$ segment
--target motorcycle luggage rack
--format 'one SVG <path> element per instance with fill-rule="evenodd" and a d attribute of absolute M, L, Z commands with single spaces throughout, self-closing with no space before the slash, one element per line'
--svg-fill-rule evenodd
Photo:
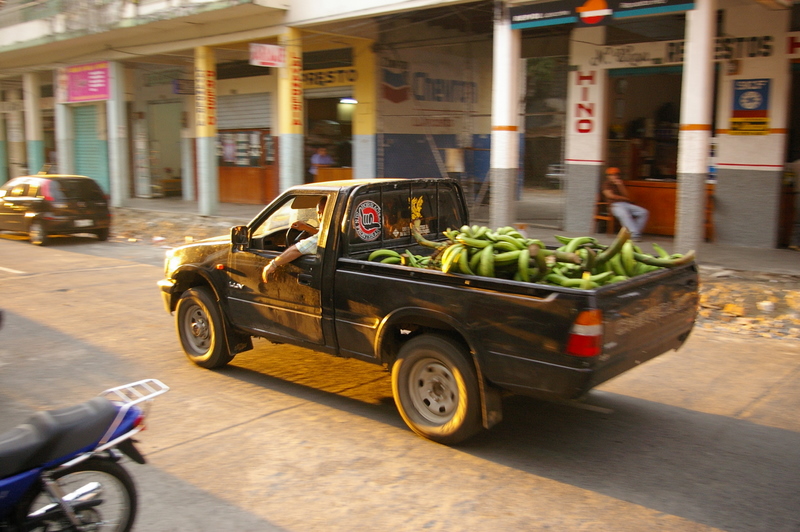
<path fill-rule="evenodd" d="M 144 427 L 140 426 L 109 443 L 108 441 L 114 433 L 132 407 L 141 404 L 142 417 L 146 418 L 149 413 L 152 399 L 168 391 L 169 387 L 157 379 L 145 379 L 105 390 L 99 395 L 107 399 L 119 407 L 119 412 L 107 431 L 98 443 L 98 451 L 111 447 L 121 440 L 129 437 L 131 433 L 139 432 Z"/>

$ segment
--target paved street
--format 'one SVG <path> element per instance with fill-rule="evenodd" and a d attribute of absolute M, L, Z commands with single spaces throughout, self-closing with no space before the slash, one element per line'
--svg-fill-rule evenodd
<path fill-rule="evenodd" d="M 195 367 L 180 353 L 172 317 L 163 310 L 155 283 L 163 273 L 154 247 L 74 239 L 42 249 L 5 236 L 0 237 L 0 278 L 7 321 L 0 334 L 0 428 L 10 428 L 37 408 L 64 406 L 82 401 L 108 387 L 147 377 L 160 378 L 173 389 L 156 401 L 150 427 L 140 437 L 149 465 L 129 465 L 142 495 L 137 531 L 322 530 L 668 530 L 792 531 L 800 528 L 800 358 L 798 342 L 698 330 L 680 351 L 666 354 L 594 390 L 583 404 L 551 404 L 518 397 L 506 398 L 503 423 L 454 449 L 422 440 L 405 427 L 393 405 L 388 375 L 380 367 L 259 341 L 253 351 L 239 355 L 227 369 L 214 372 Z"/>

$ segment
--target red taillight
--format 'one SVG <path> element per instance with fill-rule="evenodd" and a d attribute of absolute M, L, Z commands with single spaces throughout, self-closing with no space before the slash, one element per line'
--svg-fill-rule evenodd
<path fill-rule="evenodd" d="M 54 201 L 54 197 L 50 194 L 50 190 L 51 182 L 45 179 L 42 183 L 41 192 L 45 200 L 52 202 Z"/>
<path fill-rule="evenodd" d="M 140 413 L 136 418 L 133 423 L 133 427 L 137 427 L 142 426 L 141 430 L 144 430 L 146 427 L 145 423 L 146 416 L 142 413 Z"/>
<path fill-rule="evenodd" d="M 602 317 L 602 312 L 598 309 L 581 311 L 573 324 L 567 344 L 567 354 L 582 357 L 592 357 L 600 355 L 602 351 L 602 338 L 603 334 Z"/>

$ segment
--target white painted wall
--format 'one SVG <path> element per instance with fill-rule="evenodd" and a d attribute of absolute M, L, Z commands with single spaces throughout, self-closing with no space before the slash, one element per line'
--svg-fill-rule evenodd
<path fill-rule="evenodd" d="M 721 74 L 720 79 L 717 106 L 717 128 L 724 130 L 729 128 L 732 105 L 734 80 L 760 79 L 765 78 L 771 80 L 769 99 L 770 129 L 784 130 L 788 127 L 789 109 L 790 72 L 786 52 L 786 39 L 789 21 L 789 12 L 784 10 L 770 10 L 755 2 L 729 7 L 726 13 L 725 32 L 727 36 L 743 38 L 773 36 L 771 55 L 766 56 L 752 48 L 743 48 L 739 55 L 740 69 L 736 75 Z M 721 135 L 718 144 L 717 163 L 725 165 L 741 165 L 745 168 L 775 169 L 783 166 L 786 136 L 780 132 L 767 135 Z"/>

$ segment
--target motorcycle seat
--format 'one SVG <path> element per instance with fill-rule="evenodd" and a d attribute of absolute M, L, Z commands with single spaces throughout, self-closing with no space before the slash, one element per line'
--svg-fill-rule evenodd
<path fill-rule="evenodd" d="M 70 455 L 96 444 L 108 429 L 117 414 L 117 408 L 105 397 L 97 397 L 78 405 L 52 410 L 38 412 L 29 418 L 27 422 L 0 434 L 0 479 L 46 464 L 61 457 L 71 458 Z"/>

